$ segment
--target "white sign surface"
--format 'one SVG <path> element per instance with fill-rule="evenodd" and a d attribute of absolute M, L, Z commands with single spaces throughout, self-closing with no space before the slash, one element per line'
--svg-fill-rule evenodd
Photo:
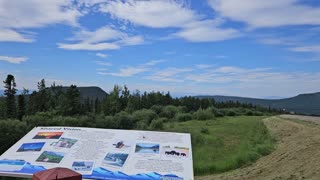
<path fill-rule="evenodd" d="M 131 179 L 136 180 L 141 179 L 146 180 L 150 179 L 193 180 L 192 154 L 190 134 L 165 132 L 122 130 L 87 128 L 65 127 L 37 127 L 32 130 L 24 137 L 3 154 L 0 157 L 0 175 L 5 175 L 21 177 L 21 176 L 30 177 L 35 173 L 44 170 L 56 167 L 65 167 L 81 173 L 83 177 L 89 179 Z"/>

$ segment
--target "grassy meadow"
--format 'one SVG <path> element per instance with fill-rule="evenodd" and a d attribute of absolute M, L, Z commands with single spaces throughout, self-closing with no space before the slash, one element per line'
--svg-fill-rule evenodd
<path fill-rule="evenodd" d="M 222 172 L 238 168 L 255 161 L 260 157 L 268 154 L 273 150 L 275 141 L 273 140 L 262 120 L 266 116 L 238 116 L 236 117 L 224 117 L 203 121 L 195 120 L 184 122 L 167 123 L 165 126 L 166 131 L 187 132 L 191 132 L 192 140 L 194 171 L 195 175 L 214 174 L 212 173 Z"/>

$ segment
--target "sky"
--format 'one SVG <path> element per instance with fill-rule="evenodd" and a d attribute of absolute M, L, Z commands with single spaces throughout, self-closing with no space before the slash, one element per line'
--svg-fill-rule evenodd
<path fill-rule="evenodd" d="M 48 87 L 54 82 L 59 85 L 98 86 L 109 92 L 115 84 L 128 86 L 130 90 L 170 92 L 173 96 L 192 95 L 229 95 L 261 98 L 288 97 L 303 93 L 320 92 L 320 2 L 316 0 L 177 0 L 126 0 L 30 0 L 26 1 L 16 0 L 0 0 L 0 78 L 3 82 L 9 73 L 15 76 L 18 89 L 26 88 L 30 90 L 35 90 L 39 81 L 44 78 Z"/>

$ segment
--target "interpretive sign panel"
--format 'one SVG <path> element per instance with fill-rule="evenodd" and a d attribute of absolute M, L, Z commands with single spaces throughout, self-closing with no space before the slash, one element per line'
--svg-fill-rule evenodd
<path fill-rule="evenodd" d="M 0 157 L 0 175 L 5 176 L 30 177 L 35 173 L 44 170 L 56 167 L 66 167 L 82 174 L 84 179 L 141 179 L 146 180 L 150 179 L 175 180 L 189 180 L 193 179 L 193 173 L 191 141 L 190 134 L 165 132 L 102 129 L 92 128 L 62 127 L 37 127 L 32 130 L 24 137 L 3 154 Z"/>

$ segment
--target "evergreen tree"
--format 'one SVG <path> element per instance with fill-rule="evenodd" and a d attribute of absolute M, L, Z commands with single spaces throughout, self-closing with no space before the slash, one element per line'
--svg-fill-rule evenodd
<path fill-rule="evenodd" d="M 16 116 L 16 107 L 15 96 L 17 89 L 15 88 L 16 86 L 15 79 L 13 75 L 9 74 L 6 79 L 7 80 L 3 81 L 5 85 L 4 86 L 5 89 L 4 94 L 6 97 L 6 104 L 7 112 L 6 114 L 8 118 L 15 118 Z"/>
<path fill-rule="evenodd" d="M 49 108 L 50 94 L 46 88 L 45 81 L 43 78 L 40 82 L 39 81 L 37 86 L 38 88 L 37 99 L 36 97 L 37 111 L 40 112 L 44 112 L 48 110 Z"/>
<path fill-rule="evenodd" d="M 80 91 L 78 90 L 76 85 L 71 85 L 68 89 L 65 96 L 65 101 L 63 105 L 64 105 L 63 109 L 64 115 L 75 115 L 79 114 L 81 109 L 80 96 Z"/>
<path fill-rule="evenodd" d="M 23 94 L 20 94 L 18 97 L 18 118 L 20 121 L 25 114 L 26 110 L 25 98 Z"/>

